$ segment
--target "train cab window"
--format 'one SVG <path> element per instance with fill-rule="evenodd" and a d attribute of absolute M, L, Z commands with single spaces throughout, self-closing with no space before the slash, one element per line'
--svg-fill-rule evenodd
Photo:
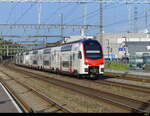
<path fill-rule="evenodd" d="M 102 58 L 102 50 L 101 46 L 97 41 L 93 41 L 89 40 L 89 41 L 84 42 L 84 46 L 85 52 L 84 50 L 85 54 L 85 57 L 91 59 L 97 59 Z"/>
<path fill-rule="evenodd" d="M 82 59 L 82 55 L 80 50 L 78 53 L 78 58 L 81 59 Z"/>

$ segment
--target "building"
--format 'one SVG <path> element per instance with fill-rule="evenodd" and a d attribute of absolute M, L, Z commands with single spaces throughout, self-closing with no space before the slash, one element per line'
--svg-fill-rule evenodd
<path fill-rule="evenodd" d="M 129 61 L 132 67 L 137 67 L 144 68 L 144 64 L 150 64 L 150 42 L 144 41 L 141 42 L 137 41 L 138 42 L 133 41 L 131 42 L 127 42 L 128 49 L 129 55 L 130 53 L 129 59 L 130 59 Z"/>
<path fill-rule="evenodd" d="M 118 58 L 129 57 L 133 55 L 134 54 L 138 54 L 140 52 L 148 52 L 149 54 L 150 50 L 150 33 L 146 32 L 139 32 L 137 33 L 104 33 L 103 36 L 103 40 L 101 40 L 100 41 L 99 36 L 98 34 L 97 38 L 101 43 L 103 46 L 104 50 L 104 54 L 105 58 Z M 138 44 L 138 45 L 135 44 L 139 43 Z M 136 46 L 136 47 L 133 46 L 137 45 Z M 140 46 L 140 47 L 137 46 L 141 45 Z M 143 48 L 140 48 L 141 47 Z"/>

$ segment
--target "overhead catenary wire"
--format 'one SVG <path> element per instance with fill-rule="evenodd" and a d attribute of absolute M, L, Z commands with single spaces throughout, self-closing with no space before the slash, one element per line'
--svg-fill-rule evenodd
<path fill-rule="evenodd" d="M 44 20 L 46 21 L 43 21 L 44 23 L 49 21 L 49 23 L 51 19 L 51 23 L 55 17 L 56 13 L 60 10 L 69 6 L 70 6 L 69 2 L 68 4 L 66 4 L 63 6 L 58 8 L 53 12 L 52 13 L 49 17 Z"/>
<path fill-rule="evenodd" d="M 25 10 L 19 18 L 18 16 L 18 19 L 13 23 L 16 24 L 23 18 L 21 17 L 24 17 L 25 16 L 27 12 L 29 12 L 32 7 L 36 5 L 35 4 L 38 2 L 34 3 L 33 3 L 29 6 L 31 7 L 27 7 L 29 8 Z"/>
<path fill-rule="evenodd" d="M 122 23 L 122 21 L 117 21 L 117 22 L 114 22 L 115 24 L 111 23 L 110 26 L 117 25 L 117 24 L 121 24 Z M 95 14 L 93 10 L 93 13 L 88 14 L 88 16 L 92 16 L 87 19 L 94 18 L 92 17 Z M 99 9 L 97 9 L 97 13 L 99 11 Z M 22 17 L 25 16 L 22 14 L 23 16 Z M 20 19 L 20 20 L 22 20 Z M 107 9 L 106 9 L 107 10 Z M 57 11 L 58 12 L 58 11 Z M 83 16 L 82 16 L 83 17 Z M 79 18 L 78 19 L 79 19 Z M 76 20 L 75 21 L 76 21 Z M 74 21 L 73 21 L 74 22 Z M 123 21 L 124 22 L 124 21 Z M 107 26 L 106 27 L 107 27 Z"/>
<path fill-rule="evenodd" d="M 125 23 L 126 23 L 130 20 L 128 19 L 124 19 L 126 20 L 122 20 L 108 24 L 104 25 L 105 29 L 107 27 L 109 27 L 120 24 Z M 139 19 L 141 19 L 145 17 L 145 15 L 144 15 L 136 17 Z M 150 24 L 147 26 L 150 27 Z M 98 30 L 96 29 L 91 29 L 94 30 Z M 149 14 L 148 16 L 150 16 Z"/>
<path fill-rule="evenodd" d="M 70 9 L 72 10 L 68 10 L 70 11 L 64 15 L 68 16 L 66 18 L 65 20 L 66 22 L 66 19 L 67 19 L 74 14 L 75 11 L 78 11 L 76 9 L 77 5 L 76 7 L 77 4 L 73 4 L 75 5 Z M 65 22 L 64 22 L 64 23 L 65 23 Z"/>
<path fill-rule="evenodd" d="M 15 5 L 13 4 L 11 5 L 11 8 L 9 14 L 8 14 L 8 18 L 7 17 L 6 24 L 9 22 L 10 19 L 11 19 L 12 14 L 14 10 L 17 7 L 17 4 L 15 4 Z M 14 6 L 13 6 L 14 5 Z"/>
<path fill-rule="evenodd" d="M 29 8 L 24 11 L 21 15 L 21 16 L 17 18 L 17 20 L 13 23 L 16 24 L 26 15 L 26 14 L 35 4 L 36 3 L 37 3 L 36 1 L 35 3 L 32 3 Z M 5 33 L 9 33 L 9 29 L 8 31 Z M 16 6 L 15 5 L 15 7 L 16 7 Z"/>
<path fill-rule="evenodd" d="M 88 19 L 94 18 L 91 16 L 95 16 L 94 15 L 99 13 L 99 8 L 97 9 L 92 11 L 87 14 L 87 17 L 90 17 Z M 68 23 L 77 22 L 75 23 L 79 22 L 77 23 L 81 22 L 82 20 L 83 16 L 80 16 L 76 18 L 71 18 L 73 19 L 67 22 Z M 113 8 L 117 8 L 116 7 L 116 6 L 109 7 L 112 5 L 109 5 L 104 8 L 108 8 L 103 10 L 108 10 Z M 117 7 L 118 7 L 122 6 L 120 5 L 118 6 Z M 80 21 L 80 20 L 81 20 L 81 21 Z"/>

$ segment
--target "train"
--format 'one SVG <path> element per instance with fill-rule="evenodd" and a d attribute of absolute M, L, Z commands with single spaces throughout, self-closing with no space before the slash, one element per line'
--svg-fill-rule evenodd
<path fill-rule="evenodd" d="M 67 43 L 62 44 L 54 47 L 49 47 L 33 50 L 27 51 L 20 53 L 16 54 L 15 61 L 16 65 L 18 65 L 28 67 L 34 69 L 43 70 L 52 72 L 56 73 L 65 74 L 71 75 L 79 78 L 84 77 L 91 78 L 95 78 L 100 76 L 103 75 L 104 71 L 104 57 L 102 45 L 96 40 L 94 39 L 83 39 L 81 40 L 75 41 Z"/>

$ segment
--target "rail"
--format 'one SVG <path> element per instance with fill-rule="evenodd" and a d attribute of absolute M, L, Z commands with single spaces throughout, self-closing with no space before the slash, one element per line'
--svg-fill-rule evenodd
<path fill-rule="evenodd" d="M 110 93 L 95 89 L 82 86 L 81 86 L 77 84 L 67 82 L 52 78 L 50 78 L 50 77 L 38 74 L 32 72 L 32 73 L 21 69 L 17 69 L 17 72 L 24 74 L 36 79 L 41 79 L 39 80 L 49 82 L 55 85 L 60 86 L 73 91 L 84 94 L 85 95 L 96 98 L 97 99 L 105 101 L 110 103 L 114 105 L 114 104 L 121 108 L 125 109 L 131 112 L 140 112 L 149 113 L 150 111 L 150 103 L 148 102 L 141 101 L 139 100 L 135 100 L 127 97 L 114 94 Z M 14 69 L 11 68 L 13 71 Z M 8 68 L 10 69 L 10 67 Z"/>
<path fill-rule="evenodd" d="M 24 113 L 29 113 L 34 112 L 32 108 L 24 102 L 24 100 L 15 93 L 15 91 L 8 86 L 2 78 L 0 81 L 2 84 L 10 94 L 16 102 L 21 109 Z"/>
<path fill-rule="evenodd" d="M 63 112 L 70 113 L 71 111 L 63 106 L 63 105 L 60 104 L 55 102 L 55 101 L 50 98 L 37 90 L 31 87 L 30 87 L 27 85 L 19 81 L 14 78 L 12 78 L 14 77 L 10 75 L 1 70 L 1 72 L 8 76 L 9 77 L 14 80 L 21 85 L 35 93 L 35 94 L 39 96 L 46 101 L 51 104 L 53 104 L 53 107 L 54 105 L 57 109 L 62 111 Z M 22 101 L 24 100 L 18 100 L 22 102 L 21 103 L 25 106 L 26 110 L 27 108 L 29 112 L 37 112 L 32 109 L 33 108 L 29 108 L 29 106 L 24 102 Z M 11 89 L 9 89 L 11 93 L 12 92 L 14 94 L 16 93 Z M 5 87 L 7 85 L 4 81 L 3 79 L 2 83 L 5 83 Z M 21 98 L 16 95 L 18 99 L 22 99 Z M 8 86 L 7 87 L 8 89 Z"/>

